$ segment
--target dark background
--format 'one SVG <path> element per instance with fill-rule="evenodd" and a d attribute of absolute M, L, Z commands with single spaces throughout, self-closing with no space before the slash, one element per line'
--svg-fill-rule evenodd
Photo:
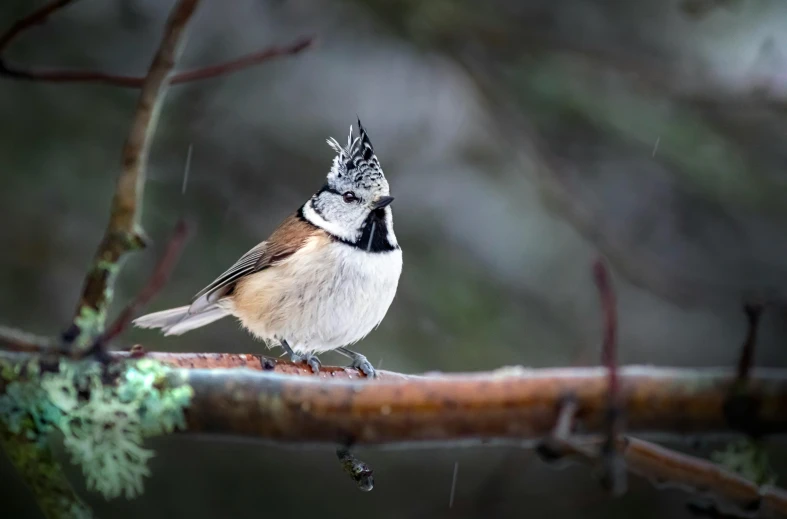
<path fill-rule="evenodd" d="M 589 266 L 600 251 L 612 261 L 619 300 L 622 362 L 680 366 L 734 365 L 745 330 L 742 302 L 764 299 L 778 303 L 763 318 L 757 365 L 787 366 L 787 231 L 787 4 L 779 0 L 587 1 L 304 1 L 204 0 L 196 16 L 180 68 L 211 64 L 306 35 L 317 35 L 320 47 L 226 77 L 173 87 L 163 111 L 151 155 L 143 221 L 154 247 L 129 259 L 119 280 L 114 311 L 138 291 L 179 215 L 188 215 L 198 226 L 170 283 L 152 306 L 153 310 L 183 304 L 307 199 L 322 183 L 332 158 L 327 136 L 343 141 L 357 113 L 366 125 L 395 196 L 395 227 L 406 261 L 399 290 L 386 320 L 358 348 L 378 367 L 405 372 L 475 370 L 518 364 L 536 367 L 595 364 L 599 358 L 600 314 Z M 72 479 L 100 517 L 487 517 L 687 517 L 684 493 L 657 490 L 636 478 L 625 498 L 610 500 L 583 466 L 555 472 L 525 450 L 495 448 L 358 452 L 376 470 L 376 489 L 362 494 L 342 471 L 332 452 L 169 437 L 151 441 L 157 453 L 143 498 L 108 502 L 84 489 L 76 468 Z M 99 85 L 26 83 L 0 79 L 0 320 L 40 334 L 57 334 L 70 320 L 86 268 L 102 234 L 137 91 Z M 21 37 L 6 56 L 16 64 L 94 68 L 122 74 L 143 74 L 158 43 L 171 0 L 83 0 Z M 135 329 L 123 337 L 154 350 L 258 352 L 260 347 L 230 319 L 174 339 Z M 31 497 L 4 460 L 0 465 L 3 517 L 38 517 Z M 0 4 L 2 29 L 42 2 L 6 1 Z M 773 443 L 773 463 L 779 474 L 787 467 L 783 446 Z M 186 193 L 180 193 L 188 147 L 194 150 Z M 448 506 L 455 462 L 459 469 L 453 506 Z M 327 353 L 325 363 L 344 362 Z"/>

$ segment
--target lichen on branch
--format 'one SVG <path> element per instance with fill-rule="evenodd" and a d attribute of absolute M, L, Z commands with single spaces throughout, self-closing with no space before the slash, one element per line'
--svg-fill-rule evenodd
<path fill-rule="evenodd" d="M 53 432 L 62 432 L 64 445 L 73 462 L 81 466 L 89 488 L 98 491 L 106 498 L 114 498 L 122 494 L 130 498 L 142 493 L 144 477 L 149 475 L 147 463 L 154 453 L 142 445 L 145 438 L 166 434 L 185 428 L 185 410 L 191 402 L 193 391 L 184 378 L 165 365 L 151 359 L 131 359 L 106 366 L 92 360 L 75 361 L 63 358 L 55 365 L 40 364 L 36 357 L 17 365 L 4 360 L 0 361 L 0 421 L 9 434 L 25 439 L 25 447 L 46 450 Z"/>

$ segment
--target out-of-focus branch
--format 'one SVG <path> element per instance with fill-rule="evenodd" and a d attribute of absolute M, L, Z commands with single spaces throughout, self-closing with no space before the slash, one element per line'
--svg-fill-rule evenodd
<path fill-rule="evenodd" d="M 145 307 L 167 282 L 176 264 L 188 236 L 188 226 L 184 220 L 180 220 L 176 225 L 172 235 L 149 280 L 137 296 L 127 305 L 114 322 L 102 336 L 99 340 L 104 343 L 109 343 L 125 330 L 139 311 Z"/>
<path fill-rule="evenodd" d="M 54 0 L 44 5 L 32 13 L 17 21 L 4 33 L 0 37 L 0 56 L 13 40 L 26 30 L 36 25 L 43 24 L 47 20 L 50 15 L 75 1 L 76 0 Z"/>
<path fill-rule="evenodd" d="M 607 425 L 606 438 L 601 448 L 603 471 L 601 481 L 604 488 L 608 490 L 614 495 L 621 495 L 625 492 L 627 484 L 624 463 L 617 450 L 617 440 L 623 431 L 623 410 L 620 397 L 620 385 L 618 373 L 617 336 L 617 314 L 615 293 L 611 283 L 609 271 L 603 260 L 599 259 L 593 264 L 593 276 L 599 293 L 603 319 L 602 364 L 607 368 L 608 378 Z"/>
<path fill-rule="evenodd" d="M 750 481 L 711 462 L 687 455 L 641 440 L 628 437 L 619 440 L 619 449 L 626 462 L 627 468 L 633 473 L 648 479 L 659 487 L 679 488 L 693 492 L 709 502 L 719 511 L 732 517 L 749 518 L 755 517 L 760 518 L 787 517 L 787 494 L 784 490 L 768 485 L 760 487 Z"/>
<path fill-rule="evenodd" d="M 749 480 L 708 461 L 659 446 L 653 443 L 629 437 L 622 437 L 617 440 L 616 448 L 623 460 L 628 471 L 649 480 L 658 488 L 674 488 L 690 493 L 701 501 L 692 503 L 691 509 L 699 513 L 712 511 L 722 517 L 746 519 L 787 517 L 787 493 L 782 489 L 767 485 L 761 487 Z M 554 437 L 549 441 L 548 461 L 562 460 L 578 462 L 596 468 L 603 463 L 597 453 L 597 442 L 576 442 Z"/>
<path fill-rule="evenodd" d="M 74 325 L 65 338 L 68 343 L 78 338 L 83 347 L 90 340 L 94 340 L 103 329 L 106 309 L 110 302 L 114 280 L 122 258 L 126 253 L 143 246 L 144 242 L 139 224 L 142 200 L 149 149 L 156 127 L 157 118 L 163 102 L 171 74 L 183 46 L 188 23 L 196 9 L 199 0 L 181 0 L 174 8 L 165 26 L 163 38 L 143 83 L 129 134 L 122 151 L 122 167 L 113 199 L 109 223 L 94 259 L 94 263 L 86 278 L 78 307 Z"/>
<path fill-rule="evenodd" d="M 51 14 L 73 2 L 75 0 L 57 0 L 46 5 L 15 23 L 7 32 L 0 36 L 0 76 L 12 79 L 58 83 L 99 83 L 128 88 L 141 88 L 147 77 L 140 77 L 86 70 L 72 70 L 56 69 L 50 70 L 28 69 L 11 65 L 2 57 L 2 53 L 14 39 L 27 29 L 35 25 L 43 23 Z M 302 37 L 286 45 L 270 47 L 227 62 L 173 74 L 169 81 L 169 85 L 174 85 L 207 79 L 231 74 L 260 64 L 270 60 L 296 54 L 314 45 L 314 37 Z"/>
<path fill-rule="evenodd" d="M 85 503 L 80 499 L 67 480 L 60 464 L 56 459 L 48 445 L 40 445 L 35 441 L 28 438 L 22 433 L 13 433 L 0 420 L 0 445 L 13 465 L 17 468 L 19 475 L 31 490 L 44 516 L 48 519 L 58 519 L 87 518 L 91 517 L 92 513 Z"/>
<path fill-rule="evenodd" d="M 33 334 L 4 325 L 0 325 L 0 350 L 16 352 L 41 353 L 48 350 L 52 346 L 53 340 Z"/>

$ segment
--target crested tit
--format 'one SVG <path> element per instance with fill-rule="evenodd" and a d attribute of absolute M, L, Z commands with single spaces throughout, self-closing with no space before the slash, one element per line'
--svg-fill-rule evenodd
<path fill-rule="evenodd" d="M 326 184 L 293 214 L 286 218 L 268 238 L 250 250 L 214 281 L 194 296 L 191 304 L 142 316 L 134 321 L 135 326 L 143 328 L 159 328 L 167 335 L 178 335 L 203 326 L 229 315 L 234 315 L 251 334 L 271 345 L 280 344 L 294 362 L 305 362 L 317 373 L 321 365 L 315 354 L 335 349 L 352 360 L 352 365 L 371 377 L 375 375 L 374 369 L 365 356 L 345 348 L 364 337 L 382 321 L 395 296 L 402 268 L 402 252 L 394 233 L 389 186 L 365 129 L 358 120 L 359 136 L 354 138 L 351 126 L 346 148 L 331 138 L 328 143 L 336 153 Z"/>

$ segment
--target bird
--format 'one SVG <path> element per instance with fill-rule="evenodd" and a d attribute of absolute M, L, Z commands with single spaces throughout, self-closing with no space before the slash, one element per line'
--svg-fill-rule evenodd
<path fill-rule="evenodd" d="M 317 354 L 335 350 L 352 360 L 350 366 L 358 369 L 371 379 L 377 375 L 375 369 L 365 356 L 347 348 L 365 337 L 382 322 L 395 297 L 403 265 L 402 251 L 394 232 L 390 189 L 368 134 L 358 118 L 358 136 L 354 136 L 352 125 L 345 147 L 331 137 L 326 140 L 335 154 L 324 185 L 295 212 L 291 214 L 263 241 L 244 254 L 230 267 L 193 297 L 190 304 L 141 316 L 133 321 L 135 327 L 161 330 L 164 335 L 178 335 L 207 325 L 227 316 L 234 316 L 248 332 L 271 348 L 279 345 L 294 363 L 306 363 L 316 374 L 322 366 Z"/>

